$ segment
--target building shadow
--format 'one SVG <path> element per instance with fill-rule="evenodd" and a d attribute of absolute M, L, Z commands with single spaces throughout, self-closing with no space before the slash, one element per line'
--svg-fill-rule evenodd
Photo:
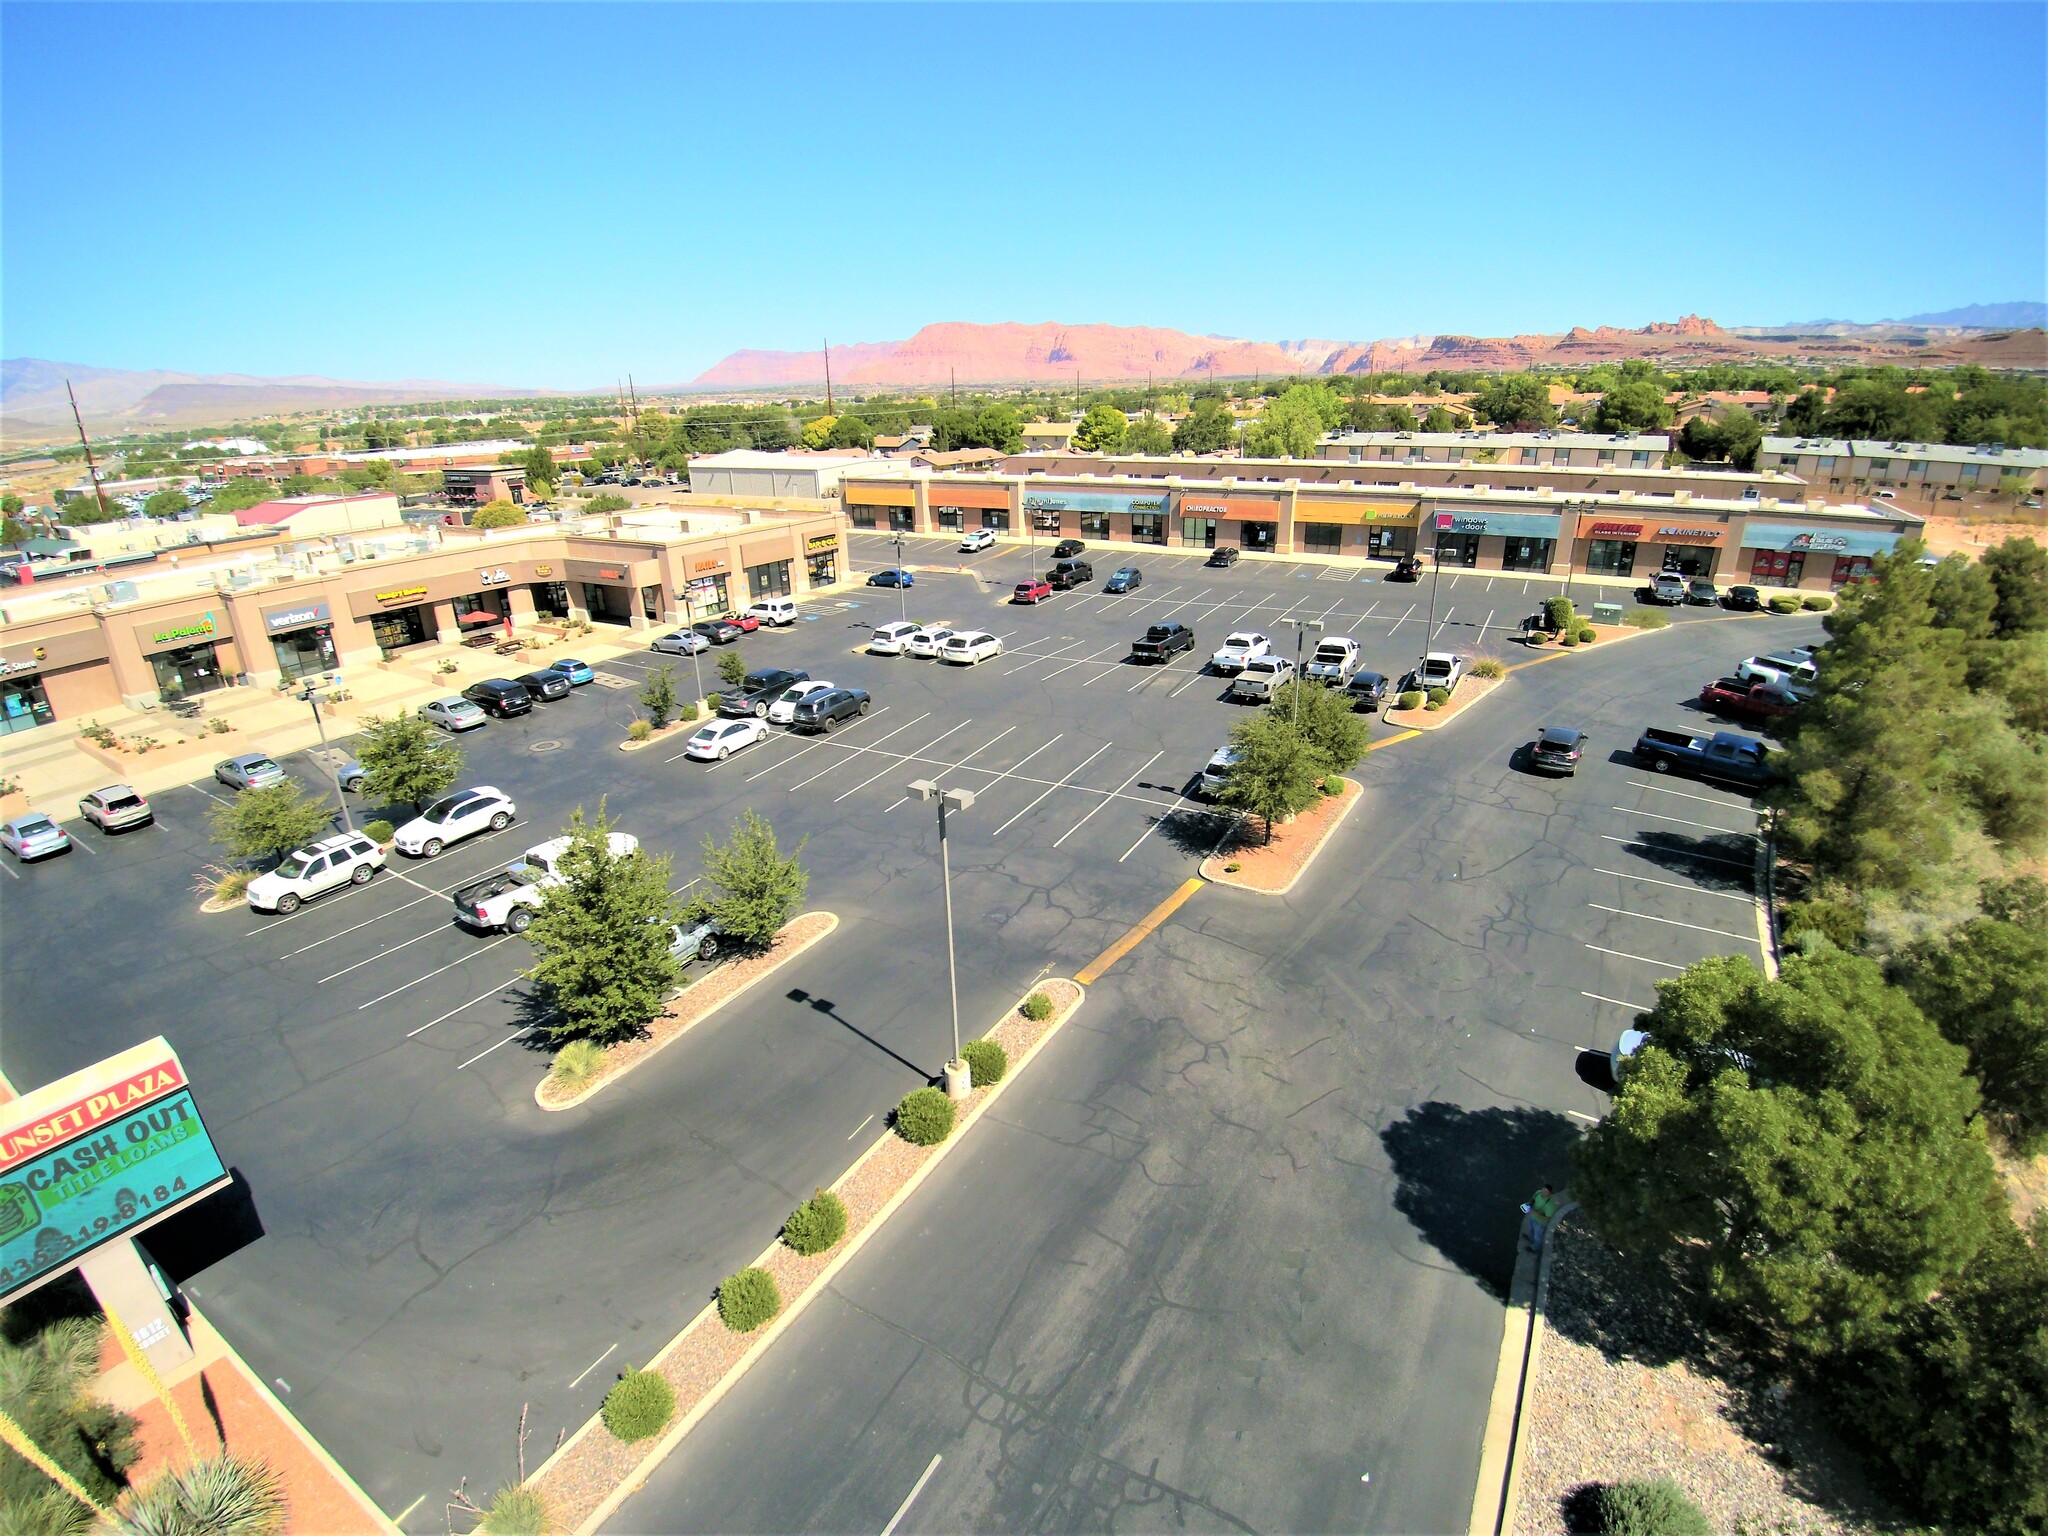
<path fill-rule="evenodd" d="M 1558 1112 L 1525 1107 L 1473 1109 L 1433 1100 L 1416 1106 L 1380 1134 L 1398 1182 L 1394 1204 L 1430 1245 L 1494 1296 L 1506 1299 L 1512 1277 L 1522 1219 L 1519 1207 L 1545 1181 L 1562 1188 L 1569 1178 L 1569 1150 L 1580 1134 L 1569 1118 Z"/>

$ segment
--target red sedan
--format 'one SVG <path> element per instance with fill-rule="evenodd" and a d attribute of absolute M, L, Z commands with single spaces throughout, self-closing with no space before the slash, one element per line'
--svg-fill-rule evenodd
<path fill-rule="evenodd" d="M 1049 583 L 1043 580 L 1028 580 L 1017 583 L 1013 591 L 1013 602 L 1036 604 L 1052 595 L 1053 589 Z"/>

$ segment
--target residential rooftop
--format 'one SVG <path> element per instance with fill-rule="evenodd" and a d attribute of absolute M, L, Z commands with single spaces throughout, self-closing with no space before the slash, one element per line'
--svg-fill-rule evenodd
<path fill-rule="evenodd" d="M 2012 469 L 2048 469 L 2048 449 L 1996 445 L 1957 445 L 1918 443 L 1899 440 L 1846 440 L 1817 437 L 1803 438 L 1765 436 L 1761 452 L 1771 454 L 1832 455 L 1838 457 L 1916 459 L 1942 463 L 1971 464 L 1993 463 Z"/>
<path fill-rule="evenodd" d="M 1346 432 L 1329 434 L 1324 441 L 1347 445 L 1386 445 L 1403 444 L 1428 447 L 1450 447 L 1469 445 L 1481 448 L 1520 447 L 1577 448 L 1665 452 L 1672 446 L 1669 435 L 1625 433 L 1608 434 L 1542 430 L 1531 432 L 1494 432 L 1469 430 L 1449 433 L 1413 432 Z"/>

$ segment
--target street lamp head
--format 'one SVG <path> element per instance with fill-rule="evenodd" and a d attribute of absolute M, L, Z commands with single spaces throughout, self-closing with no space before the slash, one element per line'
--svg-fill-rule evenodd
<path fill-rule="evenodd" d="M 944 791 L 943 799 L 948 808 L 957 812 L 963 812 L 973 806 L 976 797 L 972 791 L 958 788 L 950 788 Z"/>
<path fill-rule="evenodd" d="M 936 798 L 939 792 L 936 784 L 930 780 L 916 780 L 906 786 L 907 793 L 921 802 L 928 802 Z"/>

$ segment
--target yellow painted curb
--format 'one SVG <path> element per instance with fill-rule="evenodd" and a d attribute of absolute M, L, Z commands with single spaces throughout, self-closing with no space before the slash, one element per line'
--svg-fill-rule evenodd
<path fill-rule="evenodd" d="M 843 1241 L 842 1247 L 804 1290 L 766 1325 L 731 1368 L 658 1441 L 619 1485 L 575 1528 L 574 1536 L 592 1536 L 646 1481 L 651 1474 L 817 1297 L 929 1175 L 963 1140 L 968 1132 L 1087 1000 L 1084 985 L 1076 983 L 1082 994 L 1071 1006 L 1048 1021 L 1046 1029 L 997 1084 L 993 1084 L 930 1157 L 925 1160 L 859 1231 Z M 554 1464 L 601 1424 L 601 1416 L 593 1415 L 528 1478 L 529 1486 L 539 1484 Z M 648 1361 L 650 1370 L 686 1339 L 692 1330 L 716 1316 L 716 1301 L 709 1303 Z M 884 1132 L 831 1186 L 836 1193 L 896 1137 L 893 1130 Z M 779 1236 L 753 1262 L 763 1265 L 780 1247 Z"/>
<path fill-rule="evenodd" d="M 1203 878 L 1190 878 L 1087 966 L 1077 973 L 1075 981 L 1085 987 L 1120 960 L 1154 931 L 1182 905 L 1207 883 Z"/>

